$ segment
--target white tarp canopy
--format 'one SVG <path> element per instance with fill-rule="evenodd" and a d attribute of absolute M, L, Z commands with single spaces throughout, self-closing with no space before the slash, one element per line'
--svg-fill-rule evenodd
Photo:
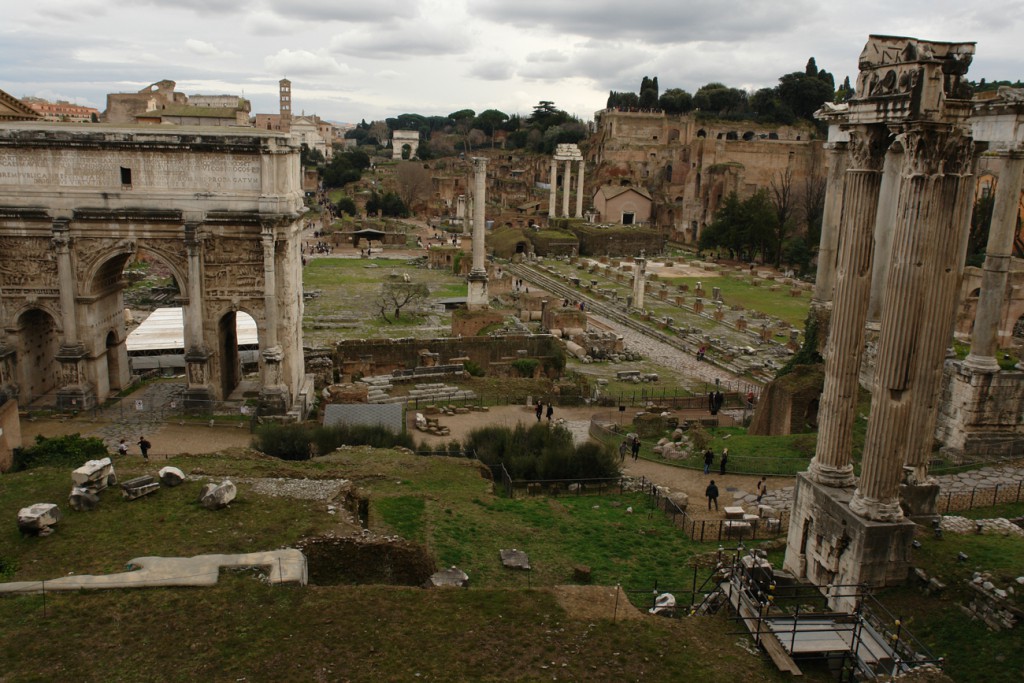
<path fill-rule="evenodd" d="M 160 308 L 155 310 L 134 330 L 127 336 L 126 345 L 128 353 L 142 352 L 184 350 L 184 340 L 183 308 Z M 238 347 L 251 346 L 258 346 L 257 326 L 254 319 L 247 313 L 239 312 L 235 316 L 237 341 Z"/>

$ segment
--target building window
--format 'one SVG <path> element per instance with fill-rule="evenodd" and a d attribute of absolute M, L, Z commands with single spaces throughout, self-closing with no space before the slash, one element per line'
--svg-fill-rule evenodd
<path fill-rule="evenodd" d="M 120 172 L 121 182 L 122 188 L 130 189 L 132 185 L 132 173 L 130 168 L 120 167 Z"/>

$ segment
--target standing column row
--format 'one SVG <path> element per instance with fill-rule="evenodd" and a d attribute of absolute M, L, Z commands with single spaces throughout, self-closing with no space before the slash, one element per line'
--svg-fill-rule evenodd
<path fill-rule="evenodd" d="M 903 517 L 898 495 L 904 461 L 913 459 L 932 439 L 932 434 L 920 432 L 929 421 L 934 404 L 925 394 L 937 391 L 936 368 L 941 366 L 949 336 L 966 242 L 963 235 L 969 200 L 973 141 L 954 126 L 922 126 L 911 129 L 903 135 L 905 149 L 902 186 L 893 237 L 887 288 L 900 295 L 886 297 L 883 305 L 876 371 L 872 391 L 872 409 L 863 453 L 861 479 L 849 507 L 858 515 L 876 521 L 897 521 Z"/>
<path fill-rule="evenodd" d="M 841 226 L 838 239 L 838 257 L 835 275 L 834 304 L 826 353 L 824 386 L 819 410 L 820 420 L 816 454 L 809 467 L 809 476 L 820 484 L 836 487 L 851 487 L 854 482 L 852 462 L 852 430 L 855 419 L 859 369 L 862 354 L 864 327 L 871 281 L 873 236 L 882 176 L 881 172 L 888 134 L 883 126 L 860 126 L 850 132 L 850 168 L 846 170 L 842 193 Z"/>
<path fill-rule="evenodd" d="M 557 196 L 557 165 L 559 161 L 564 161 L 563 180 L 562 186 L 563 190 L 560 213 L 560 217 L 570 217 L 570 194 L 572 190 L 572 161 L 577 161 L 578 165 L 577 169 L 576 196 L 574 217 L 581 218 L 583 214 L 584 170 L 584 161 L 580 159 L 564 158 L 557 156 L 551 160 L 550 175 L 549 204 L 548 214 L 549 218 L 559 217 L 556 207 L 558 203 Z"/>

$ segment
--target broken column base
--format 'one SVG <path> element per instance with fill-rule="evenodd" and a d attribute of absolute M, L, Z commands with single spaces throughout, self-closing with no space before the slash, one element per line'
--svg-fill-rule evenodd
<path fill-rule="evenodd" d="M 859 586 L 875 588 L 900 584 L 905 581 L 910 568 L 911 546 L 916 525 L 908 519 L 892 522 L 877 522 L 859 517 L 849 507 L 855 488 L 828 488 L 809 479 L 805 473 L 798 474 L 788 534 L 784 570 L 817 585 L 828 599 L 829 605 L 834 610 L 849 611 L 855 607 Z"/>
<path fill-rule="evenodd" d="M 940 488 L 938 483 L 926 483 L 924 484 L 901 484 L 900 489 L 900 506 L 904 514 L 915 522 L 927 526 L 938 517 L 937 508 L 937 500 Z"/>

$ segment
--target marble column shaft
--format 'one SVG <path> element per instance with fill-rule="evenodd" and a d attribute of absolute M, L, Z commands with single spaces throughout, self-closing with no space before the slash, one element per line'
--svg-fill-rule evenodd
<path fill-rule="evenodd" d="M 820 420 L 817 448 L 809 469 L 810 477 L 821 484 L 841 487 L 853 485 L 852 450 L 852 431 L 856 416 L 859 368 L 863 349 L 864 322 L 870 288 L 874 223 L 881 181 L 880 170 L 859 168 L 847 170 L 843 191 L 841 234 L 839 240 L 833 308 L 826 351 L 824 387 L 819 409 Z"/>
<path fill-rule="evenodd" d="M 564 168 L 562 206 L 561 215 L 564 217 L 569 217 L 569 204 L 571 185 L 571 160 L 566 160 Z"/>
<path fill-rule="evenodd" d="M 552 158 L 550 169 L 549 211 L 548 214 L 550 219 L 556 217 L 557 188 L 557 161 Z"/>
<path fill-rule="evenodd" d="M 826 305 L 832 302 L 835 283 L 836 264 L 842 208 L 844 181 L 849 160 L 846 142 L 833 142 L 826 145 L 828 152 L 828 167 L 826 191 L 818 253 L 818 261 L 814 288 L 812 296 L 812 305 Z"/>
<path fill-rule="evenodd" d="M 485 261 L 486 257 L 485 246 L 485 208 L 487 158 L 473 158 L 475 172 L 473 218 L 472 253 L 472 272 L 486 274 Z"/>
<path fill-rule="evenodd" d="M 923 395 L 938 388 L 933 372 L 943 364 L 958 287 L 964 240 L 963 234 L 971 175 L 958 175 L 950 150 L 956 146 L 973 147 L 973 142 L 954 131 L 912 130 L 905 135 L 906 151 L 887 287 L 900 296 L 887 296 L 883 306 L 870 420 L 864 448 L 859 486 L 849 506 L 856 514 L 877 521 L 896 521 L 902 518 L 898 495 L 904 461 L 932 442 L 932 434 L 920 431 L 934 405 Z"/>
<path fill-rule="evenodd" d="M 68 226 L 66 221 L 56 221 L 53 225 L 53 232 L 52 242 L 57 258 L 57 268 L 59 295 L 63 333 L 62 346 L 70 348 L 78 345 L 79 341 L 75 306 L 76 286 L 70 251 L 70 239 L 68 235 Z"/>
<path fill-rule="evenodd" d="M 278 323 L 275 261 L 275 236 L 272 228 L 264 228 L 262 236 L 264 275 L 264 293 L 265 345 L 267 349 L 274 349 L 278 347 Z"/>
<path fill-rule="evenodd" d="M 583 214 L 584 186 L 584 182 L 585 168 L 584 170 L 585 161 L 581 159 L 578 164 L 578 170 L 577 191 L 575 215 L 578 218 L 582 218 Z"/>
<path fill-rule="evenodd" d="M 869 302 L 867 312 L 867 321 L 869 325 L 873 323 L 877 324 L 881 316 L 882 306 L 887 290 L 888 267 L 890 260 L 895 221 L 901 184 L 902 148 L 899 144 L 894 144 L 887 150 L 883 167 L 883 181 L 880 189 L 878 209 L 875 221 L 873 266 Z"/>
<path fill-rule="evenodd" d="M 199 227 L 193 224 L 186 224 L 185 229 L 186 236 L 185 241 L 187 256 L 187 292 L 189 302 L 184 311 L 184 339 L 186 352 L 193 353 L 205 353 L 203 334 L 202 255 L 202 244 L 197 234 Z"/>
<path fill-rule="evenodd" d="M 993 210 L 983 269 L 982 283 L 973 332 L 970 352 L 965 361 L 965 366 L 979 372 L 998 372 L 999 366 L 995 356 L 998 345 L 998 332 L 1003 304 L 1006 297 L 1006 287 L 1017 225 L 1024 167 L 1024 152 L 996 156 L 998 180 L 995 190 Z"/>

